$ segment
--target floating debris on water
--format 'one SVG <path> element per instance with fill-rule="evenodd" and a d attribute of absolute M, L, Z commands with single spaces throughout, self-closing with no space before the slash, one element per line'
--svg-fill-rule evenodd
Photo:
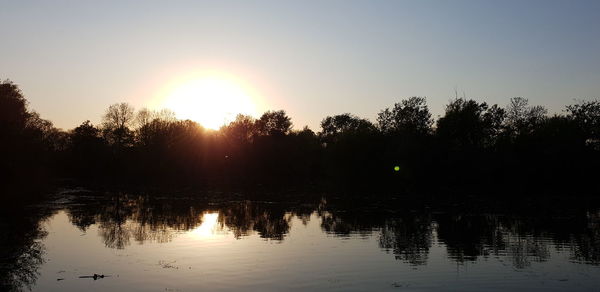
<path fill-rule="evenodd" d="M 79 278 L 91 278 L 95 280 L 107 277 L 110 277 L 110 275 L 97 274 L 93 274 L 93 276 L 79 276 Z"/>
<path fill-rule="evenodd" d="M 163 268 L 167 269 L 166 268 L 178 269 L 180 268 L 172 264 L 176 262 L 176 260 L 171 262 L 163 261 L 165 260 L 160 260 L 158 264 Z"/>

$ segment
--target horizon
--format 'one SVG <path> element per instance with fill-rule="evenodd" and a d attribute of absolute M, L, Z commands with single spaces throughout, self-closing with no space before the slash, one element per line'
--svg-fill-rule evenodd
<path fill-rule="evenodd" d="M 432 111 L 433 128 L 435 128 L 438 120 L 444 116 L 444 111 L 447 105 L 458 99 L 471 100 L 481 103 L 485 103 L 490 106 L 497 105 L 501 108 L 506 109 L 510 104 L 511 99 L 516 98 L 523 98 L 528 101 L 530 106 L 541 106 L 548 111 L 545 115 L 549 117 L 556 115 L 564 115 L 569 105 L 581 104 L 582 102 L 595 101 L 595 98 L 575 98 L 571 99 L 571 103 L 566 103 L 558 110 L 552 111 L 544 104 L 531 104 L 528 98 L 520 96 L 506 98 L 506 103 L 502 104 L 492 103 L 480 98 L 472 98 L 464 95 L 460 97 L 457 92 L 455 97 L 450 97 L 438 112 Z M 136 114 L 141 110 L 147 109 L 156 113 L 166 110 L 173 112 L 177 120 L 189 120 L 197 123 L 204 128 L 209 130 L 218 131 L 223 127 L 234 121 L 237 115 L 245 115 L 250 116 L 255 119 L 259 119 L 264 112 L 283 110 L 288 113 L 287 109 L 274 109 L 270 108 L 260 112 L 248 113 L 243 111 L 230 113 L 223 119 L 223 123 L 217 124 L 205 123 L 192 117 L 181 116 L 181 113 L 170 107 L 166 107 L 142 105 L 142 107 L 133 107 Z M 294 117 L 290 116 L 292 124 L 292 130 L 301 130 L 307 127 L 316 133 L 322 130 L 321 123 L 326 117 L 330 117 L 347 114 L 370 121 L 377 126 L 377 114 L 386 109 L 392 109 L 395 104 L 399 103 L 403 100 L 407 100 L 412 97 L 424 97 L 422 96 L 412 96 L 395 100 L 394 103 L 378 111 L 371 117 L 362 116 L 349 112 L 341 112 L 329 114 L 321 118 L 312 126 L 307 124 L 301 125 L 294 122 Z M 122 103 L 126 103 L 132 106 L 132 104 L 126 101 L 116 102 L 105 107 L 98 117 L 87 118 L 76 124 L 69 127 L 61 127 L 52 120 L 47 119 L 44 115 L 31 105 L 30 101 L 27 99 L 28 109 L 39 114 L 42 118 L 52 122 L 54 127 L 61 130 L 69 131 L 79 126 L 88 121 L 97 126 L 101 126 L 103 117 L 109 106 Z M 5 79 L 12 82 L 21 89 L 20 85 L 12 80 Z M 28 98 L 25 92 L 23 97 Z M 430 108 L 432 106 L 427 104 Z"/>
<path fill-rule="evenodd" d="M 378 112 L 412 96 L 425 96 L 434 118 L 440 116 L 449 100 L 459 96 L 505 107 L 511 97 L 529 98 L 530 104 L 546 106 L 550 114 L 560 114 L 566 105 L 574 103 L 574 99 L 591 100 L 600 97 L 600 61 L 596 54 L 600 49 L 598 34 L 600 3 L 593 1 L 570 3 L 555 1 L 501 2 L 382 2 L 374 4 L 351 2 L 304 3 L 248 2 L 209 4 L 182 1 L 175 5 L 146 1 L 142 10 L 135 2 L 115 3 L 5 3 L 0 14 L 0 24 L 11 29 L 5 32 L 6 45 L 0 47 L 0 78 L 11 80 L 20 87 L 33 109 L 60 128 L 72 129 L 87 119 L 98 125 L 106 107 L 117 102 L 128 102 L 136 108 L 168 108 L 169 102 L 158 103 L 186 84 L 183 79 L 209 72 L 236 80 L 225 92 L 232 92 L 241 87 L 251 101 L 244 109 L 255 117 L 268 110 L 286 110 L 296 130 L 306 126 L 317 132 L 320 128 L 319 124 L 326 116 L 349 113 L 374 121 Z M 172 108 L 179 118 L 214 124 L 233 110 L 219 106 L 220 114 L 209 122 L 200 120 L 201 110 L 212 114 L 210 96 L 207 100 L 195 102 L 196 112 L 183 113 L 194 108 L 180 103 Z M 205 92 L 197 87 L 194 92 Z"/>

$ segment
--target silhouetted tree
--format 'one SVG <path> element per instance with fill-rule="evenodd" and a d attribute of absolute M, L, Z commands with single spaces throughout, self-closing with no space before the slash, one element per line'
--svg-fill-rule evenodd
<path fill-rule="evenodd" d="M 1 128 L 0 128 L 2 135 L 13 134 L 25 128 L 29 115 L 27 108 L 27 103 L 21 91 L 16 84 L 9 80 L 0 81 L 0 122 Z"/>
<path fill-rule="evenodd" d="M 577 104 L 567 106 L 568 117 L 574 120 L 578 125 L 585 135 L 586 143 L 598 150 L 600 150 L 600 100 L 596 100 L 592 101 L 582 101 Z"/>
<path fill-rule="evenodd" d="M 518 97 L 510 98 L 510 102 L 506 109 L 506 123 L 509 131 L 514 135 L 518 136 L 531 133 L 545 118 L 547 111 L 543 106 L 529 106 L 529 102 L 526 98 Z"/>
<path fill-rule="evenodd" d="M 461 99 L 454 99 L 446 108 L 445 115 L 440 118 L 437 123 L 436 135 L 449 146 L 455 149 L 462 149 L 471 150 L 477 148 L 482 148 L 492 143 L 491 138 L 500 131 L 503 118 L 504 112 L 495 105 L 490 108 L 485 102 L 479 103 L 473 100 Z"/>
<path fill-rule="evenodd" d="M 256 125 L 257 133 L 261 135 L 280 136 L 288 134 L 291 129 L 292 125 L 291 120 L 283 110 L 277 111 L 267 111 L 256 121 Z"/>
<path fill-rule="evenodd" d="M 484 102 L 480 103 L 473 100 L 455 99 L 446 108 L 445 115 L 437 120 L 436 137 L 436 154 L 435 163 L 440 181 L 456 189 L 463 186 L 493 184 L 500 179 L 499 174 L 503 173 L 500 164 L 502 158 L 495 156 L 495 142 L 502 131 L 504 116 L 504 111 L 495 105 L 491 107 Z"/>
<path fill-rule="evenodd" d="M 376 128 L 370 121 L 348 114 L 342 114 L 331 117 L 327 117 L 321 121 L 322 132 L 318 134 L 324 144 L 324 159 L 325 173 L 331 178 L 336 181 L 347 183 L 349 187 L 353 187 L 354 184 L 358 185 L 363 184 L 368 181 L 370 177 L 378 175 L 378 167 L 379 161 L 376 149 L 381 146 L 378 142 L 378 133 Z"/>
<path fill-rule="evenodd" d="M 223 126 L 220 130 L 222 134 L 230 145 L 234 145 L 239 146 L 244 145 L 250 142 L 252 138 L 256 133 L 256 122 L 254 118 L 248 115 L 238 114 L 236 117 L 236 119 L 227 125 Z"/>
<path fill-rule="evenodd" d="M 355 116 L 348 113 L 337 115 L 329 116 L 321 121 L 321 126 L 322 130 L 320 134 L 321 137 L 325 143 L 335 143 L 345 135 L 360 135 L 369 134 L 376 130 L 374 126 L 370 121 Z"/>
<path fill-rule="evenodd" d="M 4 156 L 0 161 L 0 176 L 8 183 L 0 184 L 0 189 L 27 179 L 45 180 L 49 174 L 49 169 L 52 165 L 56 150 L 60 151 L 64 145 L 64 134 L 54 127 L 50 121 L 42 119 L 37 113 L 28 110 L 26 100 L 18 86 L 9 80 L 0 82 L 0 142 L 0 151 Z"/>
<path fill-rule="evenodd" d="M 430 133 L 433 121 L 424 97 L 412 97 L 397 103 L 396 103 L 392 109 L 386 108 L 378 114 L 377 121 L 379 129 L 384 133 L 398 133 L 422 135 Z"/>
<path fill-rule="evenodd" d="M 592 182 L 598 173 L 596 165 L 600 162 L 600 101 L 581 102 L 566 108 L 567 115 L 546 116 L 546 109 L 540 106 L 530 106 L 526 98 L 512 98 L 506 108 L 466 99 L 452 100 L 432 130 L 433 121 L 424 97 L 411 97 L 381 111 L 375 125 L 366 119 L 347 113 L 325 117 L 321 122 L 321 131 L 317 134 L 307 128 L 293 131 L 291 118 L 283 110 L 266 112 L 258 119 L 242 114 L 218 131 L 208 130 L 195 122 L 176 120 L 174 112 L 167 110 L 155 111 L 144 108 L 136 113 L 131 105 L 124 103 L 113 104 L 106 110 L 100 127 L 85 122 L 68 133 L 54 127 L 51 122 L 28 110 L 25 98 L 17 85 L 4 80 L 0 85 L 0 152 L 7 153 L 0 162 L 0 176 L 12 182 L 31 177 L 42 178 L 69 176 L 122 185 L 166 185 L 180 187 L 217 185 L 221 186 L 242 185 L 300 185 L 343 186 L 350 192 L 357 194 L 365 188 L 392 189 L 397 192 L 432 192 L 442 188 L 475 190 L 479 187 L 494 185 L 495 192 L 504 187 L 526 191 L 536 186 L 555 190 L 583 192 L 600 191 Z"/>
<path fill-rule="evenodd" d="M 94 148 L 103 143 L 103 141 L 100 135 L 100 130 L 93 125 L 88 119 L 79 126 L 73 129 L 71 135 L 71 143 L 73 148 L 81 148 L 85 149 Z"/>
<path fill-rule="evenodd" d="M 136 142 L 141 146 L 147 146 L 158 143 L 163 137 L 166 133 L 171 125 L 177 122 L 174 112 L 165 109 L 158 111 L 152 111 L 144 108 L 137 112 L 135 119 L 137 126 L 135 133 Z"/>
<path fill-rule="evenodd" d="M 68 152 L 69 158 L 69 166 L 71 171 L 79 178 L 87 179 L 98 178 L 106 171 L 107 163 L 109 159 L 107 155 L 107 144 L 101 134 L 101 130 L 96 127 L 88 120 L 72 130 L 69 134 Z"/>
<path fill-rule="evenodd" d="M 392 109 L 387 108 L 379 113 L 377 119 L 377 125 L 383 135 L 379 152 L 382 157 L 381 162 L 380 169 L 387 171 L 380 173 L 380 177 L 385 177 L 389 180 L 393 181 L 395 185 L 401 185 L 403 189 L 412 188 L 421 185 L 420 178 L 430 176 L 425 172 L 430 172 L 431 164 L 433 157 L 431 138 L 432 129 L 431 128 L 433 121 L 424 97 L 413 97 L 394 104 Z M 396 171 L 391 171 L 394 169 L 399 169 Z"/>
<path fill-rule="evenodd" d="M 113 145 L 119 148 L 130 146 L 133 141 L 133 134 L 129 127 L 131 126 L 134 120 L 134 108 L 130 105 L 126 103 L 119 103 L 109 106 L 102 119 L 103 133 L 110 145 Z"/>

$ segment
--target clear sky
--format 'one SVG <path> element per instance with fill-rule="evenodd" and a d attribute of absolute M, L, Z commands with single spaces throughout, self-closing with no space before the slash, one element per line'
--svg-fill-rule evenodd
<path fill-rule="evenodd" d="M 378 111 L 406 97 L 425 95 L 435 116 L 442 114 L 445 104 L 456 95 L 505 105 L 510 97 L 524 96 L 533 104 L 543 104 L 552 112 L 559 112 L 575 98 L 590 99 L 600 97 L 600 1 L 398 1 L 210 1 L 0 1 L 0 79 L 8 78 L 20 85 L 32 108 L 59 127 L 70 129 L 87 119 L 97 123 L 105 109 L 112 103 L 126 101 L 137 107 L 148 106 L 178 80 L 195 72 L 214 71 L 233 76 L 252 89 L 262 101 L 261 109 L 286 109 L 297 128 L 307 125 L 316 130 L 321 119 L 328 115 L 349 112 L 374 120 Z"/>

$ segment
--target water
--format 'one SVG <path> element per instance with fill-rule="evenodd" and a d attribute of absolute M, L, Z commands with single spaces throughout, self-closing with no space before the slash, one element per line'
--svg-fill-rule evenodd
<path fill-rule="evenodd" d="M 14 287 L 36 291 L 314 291 L 384 291 L 459 290 L 464 291 L 519 290 L 598 291 L 600 286 L 600 211 L 589 204 L 561 207 L 560 212 L 546 205 L 507 209 L 511 204 L 490 207 L 399 202 L 392 204 L 350 204 L 341 200 L 336 203 L 326 200 L 275 202 L 194 198 L 169 199 L 119 194 L 104 197 L 84 193 L 60 197 L 56 201 L 27 209 L 40 215 L 39 222 L 12 224 L 12 231 L 20 230 L 24 237 L 11 236 L 10 243 L 20 242 L 25 248 L 19 264 L 8 265 L 15 273 L 8 273 Z M 79 278 L 101 273 L 105 278 Z"/>

